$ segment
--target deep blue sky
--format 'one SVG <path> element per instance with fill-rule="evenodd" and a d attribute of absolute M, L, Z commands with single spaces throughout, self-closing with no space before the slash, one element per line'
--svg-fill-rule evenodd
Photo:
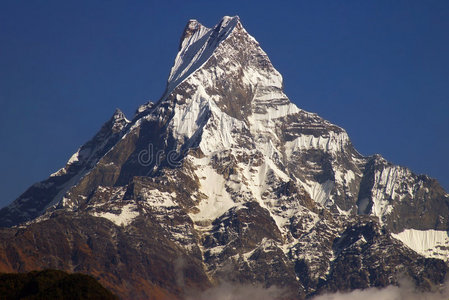
<path fill-rule="evenodd" d="M 239 15 L 245 28 L 258 40 L 284 78 L 285 91 L 292 101 L 305 110 L 312 111 L 346 129 L 357 149 L 364 155 L 379 153 L 394 163 L 410 167 L 415 173 L 425 173 L 437 178 L 449 191 L 449 1 L 258 1 L 59 1 L 0 1 L 0 174 L 0 206 L 6 205 L 32 184 L 60 168 L 77 148 L 91 137 L 112 114 L 115 108 L 121 108 L 130 119 L 138 105 L 150 100 L 158 100 L 164 90 L 166 79 L 177 51 L 180 36 L 188 19 L 194 18 L 210 28 L 225 15 Z"/>

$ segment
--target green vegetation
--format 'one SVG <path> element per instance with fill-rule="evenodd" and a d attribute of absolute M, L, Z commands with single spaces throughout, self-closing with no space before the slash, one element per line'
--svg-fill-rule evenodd
<path fill-rule="evenodd" d="M 45 270 L 41 271 L 34 271 L 27 273 L 0 274 L 0 300 L 24 299 L 28 300 L 61 299 L 67 300 L 90 299 L 112 299 L 117 300 L 118 298 L 105 288 L 92 277 L 88 275 L 75 273 L 76 274 L 69 274 L 65 272 L 57 270 Z"/>

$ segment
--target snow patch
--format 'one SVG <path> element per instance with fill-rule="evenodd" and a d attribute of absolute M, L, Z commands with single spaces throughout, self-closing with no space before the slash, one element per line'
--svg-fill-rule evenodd
<path fill-rule="evenodd" d="M 404 197 L 413 195 L 412 187 L 407 180 L 411 177 L 411 172 L 405 168 L 397 166 L 387 166 L 380 170 L 376 170 L 374 176 L 374 182 L 372 190 L 372 203 L 371 214 L 378 217 L 382 223 L 383 216 L 388 215 L 393 210 L 392 201 L 401 201 Z"/>
<path fill-rule="evenodd" d="M 195 172 L 200 181 L 200 192 L 207 196 L 206 198 L 201 200 L 197 207 L 199 212 L 189 214 L 193 221 L 210 221 L 214 220 L 236 205 L 229 194 L 226 190 L 226 182 L 222 175 L 218 174 L 213 168 L 207 165 L 200 166 Z"/>
<path fill-rule="evenodd" d="M 304 189 L 308 192 L 311 198 L 316 202 L 324 206 L 327 205 L 330 200 L 332 190 L 334 186 L 334 182 L 328 180 L 323 183 L 321 183 L 313 181 L 308 181 L 304 183 L 303 184 Z"/>
<path fill-rule="evenodd" d="M 152 207 L 173 207 L 178 205 L 172 200 L 176 198 L 176 193 L 174 192 L 170 193 L 166 192 L 160 192 L 162 191 L 156 189 L 152 189 L 142 188 L 141 192 L 140 193 L 145 199 L 151 208 Z"/>
<path fill-rule="evenodd" d="M 118 214 L 109 212 L 96 212 L 92 213 L 93 215 L 97 217 L 101 217 L 109 220 L 119 226 L 126 226 L 130 224 L 139 214 L 137 207 L 135 204 L 130 204 L 123 206 Z"/>
<path fill-rule="evenodd" d="M 449 237 L 447 231 L 431 230 L 425 230 L 407 229 L 402 232 L 398 234 L 392 234 L 393 237 L 399 240 L 413 250 L 422 255 L 426 257 L 430 257 L 442 259 L 448 262 L 449 258 Z"/>
<path fill-rule="evenodd" d="M 343 152 L 345 148 L 349 142 L 349 137 L 345 131 L 339 132 L 329 131 L 327 135 L 313 136 L 315 135 L 301 135 L 294 140 L 286 143 L 286 155 L 290 158 L 293 152 L 297 151 L 313 149 L 319 149 L 324 150 L 331 153 Z"/>

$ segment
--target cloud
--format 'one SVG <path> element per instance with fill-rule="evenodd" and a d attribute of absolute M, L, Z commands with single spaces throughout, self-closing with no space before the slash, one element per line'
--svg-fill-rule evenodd
<path fill-rule="evenodd" d="M 259 300 L 273 300 L 282 299 L 286 291 L 287 290 L 273 286 L 266 288 L 259 284 L 244 284 L 232 282 L 228 278 L 224 279 L 217 285 L 203 291 L 186 288 L 185 271 L 188 266 L 188 263 L 185 258 L 180 256 L 173 262 L 173 266 L 175 275 L 176 285 L 180 288 L 184 290 L 185 300 L 247 300 L 253 298 Z M 232 273 L 232 265 L 228 265 L 223 268 Z"/>
<path fill-rule="evenodd" d="M 183 269 L 186 267 L 186 262 L 180 255 L 174 262 L 174 271 L 175 275 L 176 283 L 178 287 L 184 288 L 185 284 Z"/>
<path fill-rule="evenodd" d="M 346 293 L 338 293 L 319 295 L 309 300 L 401 300 L 449 300 L 449 292 L 448 285 L 442 286 L 438 292 L 417 292 L 410 280 L 402 280 L 399 286 L 388 286 L 384 288 L 370 288 L 362 290 L 356 290 Z M 201 292 L 190 293 L 185 300 L 245 300 L 249 299 L 266 300 L 272 300 L 285 299 L 286 290 L 277 287 L 263 288 L 262 286 L 237 284 L 228 282 L 224 282 L 219 285 Z"/>
<path fill-rule="evenodd" d="M 189 289 L 185 289 L 184 270 L 186 266 L 186 262 L 183 258 L 179 257 L 175 260 L 174 269 L 176 277 L 176 282 L 178 286 L 184 289 L 185 300 L 245 300 L 249 299 L 268 300 L 292 299 L 287 289 L 274 286 L 266 288 L 261 285 L 245 284 L 232 282 L 228 279 L 223 280 L 220 284 L 203 291 Z M 341 292 L 319 295 L 307 300 L 449 300 L 449 281 L 440 286 L 432 292 L 421 292 L 417 291 L 416 287 L 410 279 L 404 277 L 399 280 L 399 286 L 395 286 L 391 285 L 383 288 L 370 288 L 362 290 L 355 290 L 345 293 Z"/>
<path fill-rule="evenodd" d="M 359 299 L 368 300 L 449 300 L 449 290 L 446 285 L 436 292 L 417 292 L 412 283 L 407 280 L 401 280 L 399 287 L 395 286 L 388 286 L 384 288 L 371 288 L 363 290 L 357 290 L 347 293 L 341 293 L 327 294 L 314 297 L 312 300 L 361 300 Z"/>
<path fill-rule="evenodd" d="M 273 286 L 269 288 L 264 288 L 258 285 L 247 285 L 231 283 L 227 282 L 224 282 L 219 285 L 206 290 L 201 292 L 195 292 L 190 295 L 186 297 L 186 300 L 212 300 L 210 299 L 219 300 L 246 300 L 250 299 L 265 300 L 273 300 L 282 298 L 284 294 L 285 290 Z"/>

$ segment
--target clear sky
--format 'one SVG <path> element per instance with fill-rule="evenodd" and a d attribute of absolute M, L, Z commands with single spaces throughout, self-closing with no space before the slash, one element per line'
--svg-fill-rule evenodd
<path fill-rule="evenodd" d="M 92 137 L 105 121 L 120 107 L 130 119 L 138 106 L 149 100 L 157 101 L 164 90 L 167 77 L 177 51 L 180 36 L 187 21 L 194 18 L 209 27 L 214 25 L 225 15 L 239 15 L 244 26 L 260 43 L 284 78 L 285 91 L 291 100 L 303 109 L 314 112 L 347 130 L 356 148 L 364 155 L 379 153 L 394 163 L 408 167 L 417 173 L 425 173 L 437 179 L 449 191 L 449 1 L 168 1 L 26 1 L 4 0 L 0 2 L 0 199 L 0 206 L 7 205 L 33 183 L 42 180 L 61 167 L 78 147 Z"/>

